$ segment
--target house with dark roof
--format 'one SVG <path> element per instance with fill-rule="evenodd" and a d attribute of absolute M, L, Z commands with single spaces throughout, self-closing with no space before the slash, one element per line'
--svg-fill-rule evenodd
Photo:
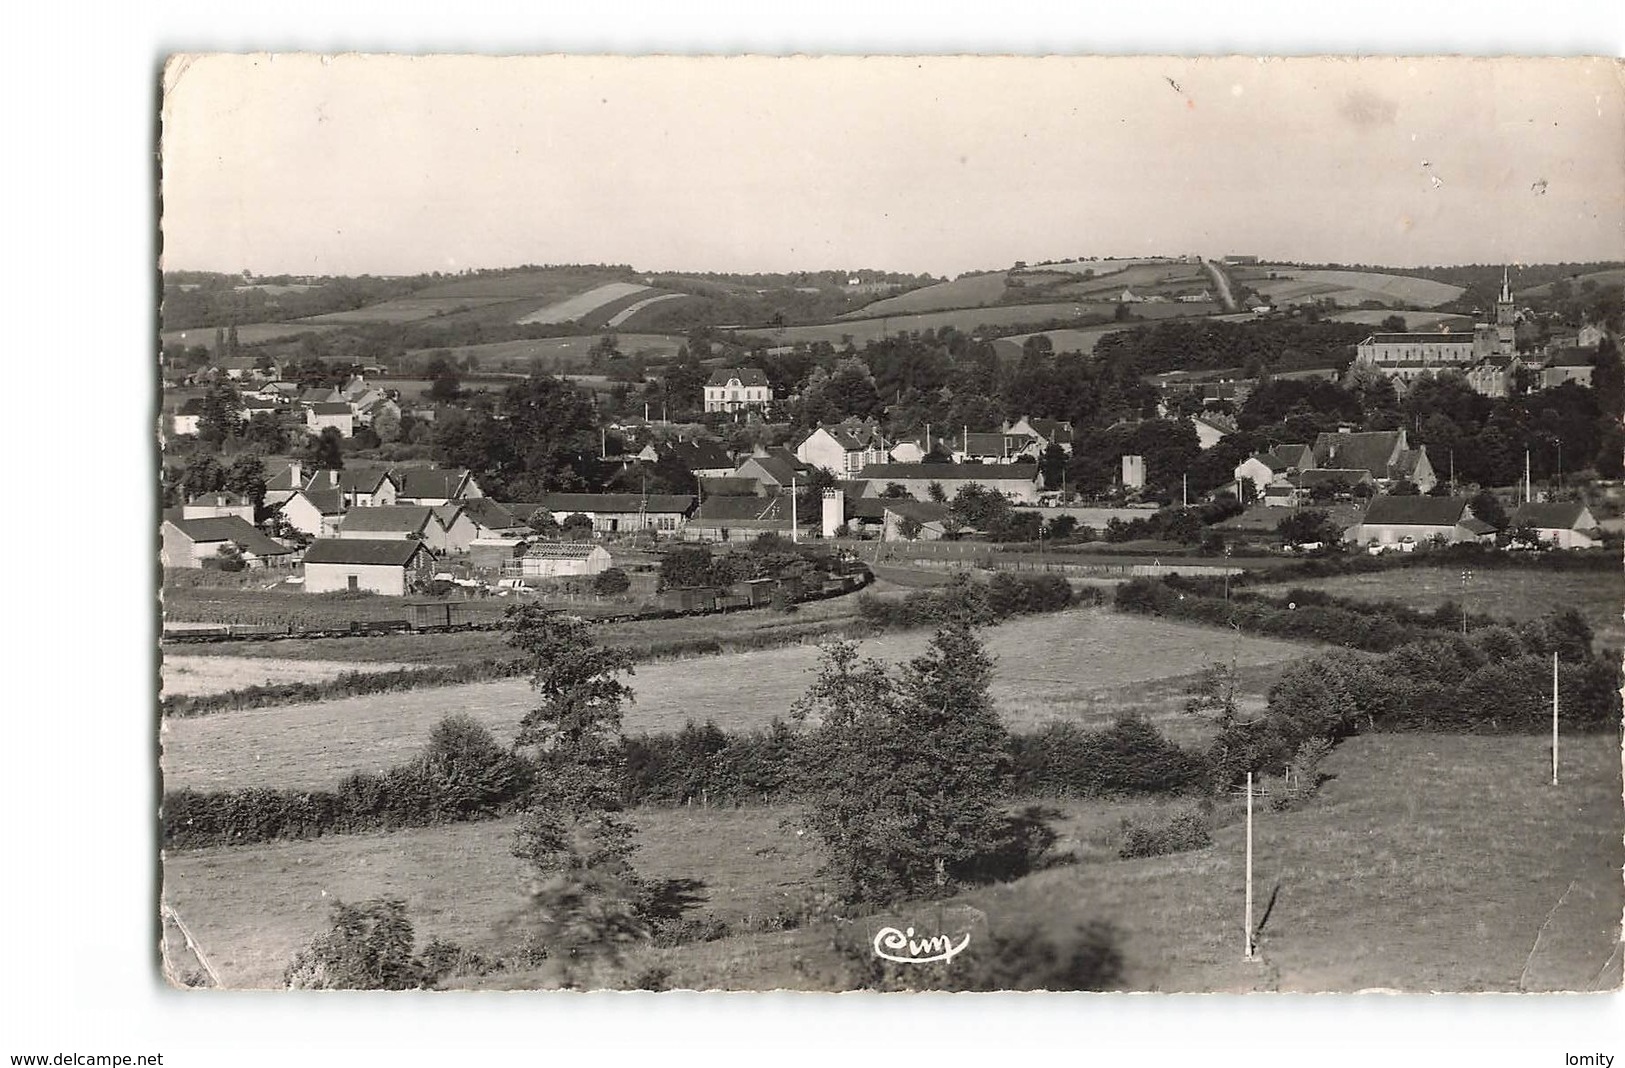
<path fill-rule="evenodd" d="M 317 539 L 307 549 L 304 556 L 304 591 L 311 594 L 334 592 L 368 592 L 392 596 L 404 596 L 413 583 L 428 577 L 433 565 L 433 556 L 422 542 L 406 538 L 371 538 Z"/>
<path fill-rule="evenodd" d="M 1266 451 L 1254 454 L 1236 466 L 1233 473 L 1237 483 L 1251 482 L 1254 494 L 1259 498 L 1273 497 L 1280 503 L 1281 493 L 1272 495 L 1266 492 L 1271 485 L 1284 485 L 1291 474 L 1314 467 L 1312 451 L 1308 446 L 1300 444 L 1279 444 Z M 1290 505 L 1290 499 L 1283 502 Z"/>
<path fill-rule="evenodd" d="M 182 517 L 186 519 L 199 519 L 237 516 L 252 526 L 256 517 L 253 499 L 242 495 L 221 491 L 191 496 L 182 507 Z"/>
<path fill-rule="evenodd" d="M 1395 545 L 1405 542 L 1420 544 L 1431 542 L 1453 543 L 1477 540 L 1478 534 L 1465 523 L 1471 516 L 1466 497 L 1434 497 L 1422 495 L 1385 495 L 1374 499 L 1359 523 L 1348 532 L 1348 540 L 1360 545 Z"/>
<path fill-rule="evenodd" d="M 884 463 L 888 457 L 886 445 L 876 426 L 852 420 L 840 424 L 820 425 L 803 438 L 796 446 L 795 455 L 801 462 L 823 469 L 838 478 L 851 478 L 868 465 Z"/>
<path fill-rule="evenodd" d="M 715 371 L 704 386 L 704 411 L 709 412 L 735 412 L 766 408 L 771 401 L 771 389 L 765 373 L 757 368 L 723 368 Z"/>
<path fill-rule="evenodd" d="M 454 501 L 432 508 L 445 533 L 446 550 L 453 553 L 466 553 L 476 541 L 501 541 L 530 536 L 533 532 L 501 505 L 487 498 L 473 498 L 468 500 Z"/>
<path fill-rule="evenodd" d="M 749 542 L 764 533 L 775 533 L 785 537 L 791 537 L 792 517 L 800 528 L 816 527 L 820 518 L 817 509 L 809 509 L 810 515 L 799 515 L 791 494 L 769 497 L 711 497 L 702 502 L 681 531 L 685 541 Z"/>
<path fill-rule="evenodd" d="M 591 520 L 595 534 L 621 534 L 648 531 L 669 534 L 680 532 L 696 507 L 697 499 L 692 495 L 610 493 L 606 494 L 561 493 L 545 495 L 535 504 L 551 513 L 556 522 L 561 524 L 572 515 L 581 514 Z M 508 509 L 515 512 L 515 506 L 510 504 Z"/>
<path fill-rule="evenodd" d="M 1409 448 L 1405 429 L 1390 431 L 1354 432 L 1324 432 L 1318 435 L 1312 449 L 1315 468 L 1366 469 L 1377 482 L 1407 480 L 1415 484 L 1423 495 L 1429 492 L 1437 485 L 1437 477 L 1427 457 L 1425 446 L 1414 449 Z"/>
<path fill-rule="evenodd" d="M 952 457 L 955 463 L 1006 464 L 1022 461 L 1036 461 L 1039 449 L 1038 440 L 1035 436 L 1011 433 L 978 433 L 962 429 L 960 436 L 949 443 L 953 446 Z"/>
<path fill-rule="evenodd" d="M 345 512 L 342 495 L 337 489 L 302 489 L 283 502 L 280 507 L 281 514 L 291 526 L 312 538 L 325 538 L 336 537 Z"/>
<path fill-rule="evenodd" d="M 395 481 L 389 470 L 382 468 L 347 468 L 334 472 L 334 487 L 340 492 L 346 507 L 370 507 L 391 506 L 398 503 L 398 493 Z"/>
<path fill-rule="evenodd" d="M 186 568 L 202 568 L 206 560 L 218 559 L 235 551 L 251 568 L 286 562 L 293 552 L 236 515 L 196 519 L 176 518 L 171 515 L 165 517 L 161 525 L 161 562 L 165 567 Z"/>
<path fill-rule="evenodd" d="M 437 506 L 456 500 L 485 496 L 472 473 L 466 469 L 450 469 L 430 467 L 403 467 L 391 470 L 391 474 L 397 486 L 396 501 L 401 504 Z"/>
<path fill-rule="evenodd" d="M 343 438 L 352 437 L 354 430 L 354 414 L 349 404 L 341 402 L 317 402 L 305 406 L 306 415 L 305 426 L 306 430 L 313 435 L 318 435 L 330 427 L 336 429 Z"/>
<path fill-rule="evenodd" d="M 715 495 L 732 496 L 765 496 L 761 483 L 752 478 L 731 476 L 721 477 L 707 477 L 697 479 L 701 498 Z"/>
<path fill-rule="evenodd" d="M 678 441 L 656 447 L 659 460 L 675 463 L 696 476 L 725 477 L 735 473 L 735 460 L 720 443 L 711 439 L 695 439 L 687 441 Z"/>
<path fill-rule="evenodd" d="M 1510 518 L 1510 529 L 1532 528 L 1541 541 L 1562 549 L 1592 548 L 1599 544 L 1597 521 L 1583 502 L 1572 501 L 1568 502 L 1531 502 L 1520 505 Z"/>
<path fill-rule="evenodd" d="M 266 507 L 276 507 L 285 503 L 296 493 L 305 487 L 305 478 L 302 464 L 297 460 L 286 460 L 266 464 L 266 492 L 263 500 Z"/>
<path fill-rule="evenodd" d="M 1004 433 L 1024 436 L 1036 440 L 1036 447 L 1031 454 L 1035 457 L 1039 456 L 1051 444 L 1058 445 L 1070 456 L 1074 437 L 1074 429 L 1070 421 L 1024 416 L 1004 428 Z"/>
<path fill-rule="evenodd" d="M 1596 347 L 1586 348 L 1571 348 L 1559 350 L 1549 357 L 1541 368 L 1539 383 L 1541 389 L 1554 388 L 1567 382 L 1574 382 L 1590 388 L 1598 351 Z"/>
<path fill-rule="evenodd" d="M 1002 493 L 1018 503 L 1036 503 L 1039 491 L 1039 469 L 1036 463 L 1026 461 L 1007 464 L 873 463 L 862 469 L 857 476 L 868 483 L 864 494 L 878 497 L 890 483 L 897 483 L 918 500 L 929 500 L 931 485 L 938 484 L 950 501 L 963 486 L 974 484 Z"/>
<path fill-rule="evenodd" d="M 782 447 L 769 448 L 757 447 L 750 456 L 741 460 L 734 472 L 734 477 L 750 481 L 759 495 L 770 495 L 789 490 L 793 484 L 806 484 L 812 476 L 812 466 L 797 458 L 793 452 Z"/>
<path fill-rule="evenodd" d="M 431 505 L 394 505 L 390 506 L 358 507 L 347 509 L 339 525 L 337 538 L 344 540 L 411 539 L 420 541 L 436 554 L 447 552 L 446 530 Z"/>
<path fill-rule="evenodd" d="M 882 541 L 920 540 L 927 541 L 942 539 L 946 533 L 945 521 L 950 513 L 949 505 L 935 502 L 900 499 L 881 499 L 880 503 L 882 510 Z M 918 524 L 918 531 L 911 540 L 903 534 L 905 521 L 910 520 Z"/>

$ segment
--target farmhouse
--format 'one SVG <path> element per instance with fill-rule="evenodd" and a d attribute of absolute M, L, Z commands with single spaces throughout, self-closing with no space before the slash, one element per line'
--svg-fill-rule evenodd
<path fill-rule="evenodd" d="M 735 462 L 726 449 L 717 442 L 709 439 L 697 439 L 690 441 L 675 442 L 658 449 L 658 459 L 673 462 L 697 476 L 708 476 L 723 477 L 733 474 L 735 467 Z"/>
<path fill-rule="evenodd" d="M 385 469 L 345 468 L 332 474 L 333 487 L 339 491 L 346 507 L 378 507 L 391 506 L 398 503 L 397 487 L 389 472 Z"/>
<path fill-rule="evenodd" d="M 1275 445 L 1266 452 L 1256 453 L 1236 466 L 1233 473 L 1237 482 L 1251 481 L 1256 496 L 1262 497 L 1269 485 L 1296 471 L 1314 467 L 1313 453 L 1309 446 L 1300 444 Z"/>
<path fill-rule="evenodd" d="M 292 527 L 313 538 L 336 537 L 345 511 L 341 494 L 337 489 L 323 490 L 304 489 L 295 493 L 281 505 L 281 512 L 284 518 Z"/>
<path fill-rule="evenodd" d="M 581 514 L 592 520 L 594 532 L 600 534 L 631 533 L 645 531 L 672 533 L 680 531 L 695 508 L 696 498 L 692 495 L 559 493 L 544 495 L 536 506 L 547 511 L 561 524 L 572 514 Z"/>
<path fill-rule="evenodd" d="M 235 550 L 250 567 L 283 562 L 293 551 L 270 538 L 239 516 L 227 516 L 215 518 L 191 519 L 166 517 L 161 527 L 161 562 L 165 567 L 186 568 L 201 568 L 205 559 L 229 556 Z"/>
<path fill-rule="evenodd" d="M 252 525 L 255 519 L 255 508 L 253 500 L 242 495 L 223 492 L 215 492 L 192 497 L 182 507 L 182 517 L 187 520 L 236 516 Z"/>
<path fill-rule="evenodd" d="M 1005 494 L 1018 503 L 1036 503 L 1039 490 L 1039 468 L 1031 461 L 1006 464 L 895 464 L 873 463 L 863 468 L 858 477 L 868 482 L 864 495 L 877 497 L 889 483 L 897 483 L 918 500 L 930 499 L 930 486 L 937 483 L 950 501 L 962 486 L 974 484 Z"/>
<path fill-rule="evenodd" d="M 821 468 L 838 478 L 852 478 L 866 466 L 885 463 L 886 449 L 877 429 L 854 420 L 837 425 L 821 425 L 805 437 L 796 447 L 795 455 L 802 462 Z"/>
<path fill-rule="evenodd" d="M 1427 457 L 1425 447 L 1409 449 L 1405 429 L 1391 431 L 1359 432 L 1324 432 L 1317 436 L 1313 449 L 1313 466 L 1321 468 L 1356 469 L 1368 471 L 1373 479 L 1379 481 L 1407 480 L 1413 482 L 1423 494 L 1430 492 L 1437 483 L 1437 477 Z"/>
<path fill-rule="evenodd" d="M 811 477 L 812 466 L 799 459 L 789 449 L 781 447 L 769 448 L 758 446 L 749 457 L 741 461 L 734 474 L 737 478 L 750 481 L 754 492 L 761 495 L 770 495 L 789 490 L 794 481 L 805 485 Z"/>
<path fill-rule="evenodd" d="M 1598 524 L 1586 505 L 1580 502 L 1532 502 L 1521 505 L 1511 517 L 1510 524 L 1513 529 L 1524 527 L 1533 528 L 1541 540 L 1562 549 L 1592 548 L 1599 543 L 1597 539 Z"/>
<path fill-rule="evenodd" d="M 330 427 L 338 430 L 341 436 L 347 438 L 352 436 L 354 431 L 354 415 L 349 405 L 341 402 L 317 402 L 307 406 L 305 426 L 310 433 L 319 435 L 322 431 Z"/>
<path fill-rule="evenodd" d="M 922 540 L 927 541 L 939 540 L 946 535 L 945 521 L 950 511 L 949 505 L 930 501 L 898 500 L 885 500 L 880 502 L 882 506 L 882 541 Z M 909 539 L 903 532 L 905 522 L 911 520 L 920 526 L 913 539 Z"/>
<path fill-rule="evenodd" d="M 397 485 L 396 500 L 399 504 L 438 506 L 456 500 L 485 496 L 472 474 L 468 469 L 449 469 L 422 467 L 394 469 L 391 473 Z"/>
<path fill-rule="evenodd" d="M 199 422 L 204 410 L 203 398 L 194 397 L 186 401 L 171 417 L 171 425 L 172 433 L 178 436 L 185 435 L 196 435 L 199 431 Z"/>
<path fill-rule="evenodd" d="M 1590 388 L 1598 349 L 1573 348 L 1559 351 L 1548 359 L 1540 371 L 1540 389 L 1554 388 L 1568 382 L 1574 382 Z"/>
<path fill-rule="evenodd" d="M 698 541 L 748 542 L 769 531 L 789 538 L 793 511 L 792 496 L 785 494 L 773 497 L 712 497 L 703 502 L 688 521 L 682 532 L 685 540 Z M 817 523 L 819 518 L 815 509 L 811 515 L 795 515 L 798 525 L 806 526 Z"/>
<path fill-rule="evenodd" d="M 354 508 L 346 511 L 339 526 L 338 538 L 342 540 L 417 539 L 436 554 L 447 551 L 446 530 L 432 507 L 421 505 L 396 505 Z"/>
<path fill-rule="evenodd" d="M 368 539 L 318 539 L 306 550 L 304 560 L 304 589 L 306 593 L 350 592 L 369 592 L 393 596 L 404 596 L 412 583 L 427 577 L 432 563 L 432 556 L 421 542 L 406 538 Z"/>
<path fill-rule="evenodd" d="M 529 545 L 523 556 L 519 558 L 520 574 L 526 577 L 548 578 L 596 575 L 611 567 L 611 556 L 603 546 L 586 543 L 562 543 L 538 542 Z"/>
<path fill-rule="evenodd" d="M 1359 545 L 1391 545 L 1407 540 L 1417 543 L 1440 540 L 1450 543 L 1476 540 L 1477 534 L 1465 524 L 1470 515 L 1467 498 L 1387 495 L 1374 499 L 1362 520 L 1350 530 L 1349 539 Z"/>
<path fill-rule="evenodd" d="M 1008 464 L 1021 460 L 1036 461 L 1038 449 L 1037 438 L 1027 435 L 1004 433 L 972 433 L 963 429 L 952 454 L 955 463 Z"/>
<path fill-rule="evenodd" d="M 704 387 L 704 411 L 709 412 L 736 412 L 767 407 L 771 400 L 771 390 L 765 373 L 758 368 L 725 368 L 716 370 Z"/>

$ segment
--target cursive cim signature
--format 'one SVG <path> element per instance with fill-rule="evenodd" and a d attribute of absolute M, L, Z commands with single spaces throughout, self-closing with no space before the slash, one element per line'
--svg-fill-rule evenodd
<path fill-rule="evenodd" d="M 949 960 L 964 950 L 969 944 L 971 937 L 968 932 L 956 947 L 948 936 L 941 934 L 915 939 L 915 928 L 909 927 L 905 932 L 889 926 L 878 931 L 873 941 L 873 949 L 876 955 L 885 960 L 901 963 L 925 963 Z"/>

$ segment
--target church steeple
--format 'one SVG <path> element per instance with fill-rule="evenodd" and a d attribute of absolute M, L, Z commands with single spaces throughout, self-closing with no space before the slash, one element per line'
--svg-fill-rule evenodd
<path fill-rule="evenodd" d="M 1510 291 L 1509 268 L 1504 265 L 1503 272 L 1503 286 L 1496 304 L 1496 322 L 1497 326 L 1510 329 L 1515 324 L 1515 312 L 1512 295 Z"/>
<path fill-rule="evenodd" d="M 1511 304 L 1512 302 L 1509 285 L 1509 267 L 1504 265 L 1503 270 L 1503 285 L 1499 299 L 1499 303 L 1504 304 Z"/>

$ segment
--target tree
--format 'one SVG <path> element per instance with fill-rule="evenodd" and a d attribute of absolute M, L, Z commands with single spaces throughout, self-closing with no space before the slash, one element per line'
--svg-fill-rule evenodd
<path fill-rule="evenodd" d="M 266 479 L 264 463 L 258 456 L 244 455 L 237 458 L 224 473 L 223 488 L 228 491 L 243 496 L 252 502 L 257 512 L 263 505 L 266 489 Z"/>
<path fill-rule="evenodd" d="M 514 748 L 536 750 L 537 773 L 515 830 L 513 854 L 530 864 L 538 879 L 530 892 L 539 935 L 565 986 L 577 986 L 594 967 L 617 959 L 623 947 L 648 935 L 639 913 L 643 890 L 630 859 L 635 849 L 631 826 L 622 816 L 625 767 L 622 708 L 633 692 L 620 678 L 633 672 L 630 653 L 596 645 L 586 622 L 536 605 L 515 605 L 504 615 L 508 643 L 523 653 L 540 703 L 522 718 Z"/>
<path fill-rule="evenodd" d="M 381 443 L 390 443 L 399 440 L 402 435 L 402 418 L 389 408 L 382 408 L 373 418 L 372 428 Z"/>
<path fill-rule="evenodd" d="M 906 540 L 912 541 L 918 538 L 923 528 L 922 523 L 916 518 L 912 516 L 904 516 L 898 524 L 898 533 Z"/>
<path fill-rule="evenodd" d="M 402 990 L 428 986 L 425 967 L 412 954 L 415 936 L 403 899 L 374 899 L 355 906 L 336 900 L 331 909 L 328 929 L 296 953 L 284 972 L 284 982 L 289 989 L 343 989 Z"/>
<path fill-rule="evenodd" d="M 1394 314 L 1384 318 L 1381 324 L 1381 330 L 1390 333 L 1405 333 L 1408 328 L 1406 319 L 1403 315 Z"/>
<path fill-rule="evenodd" d="M 875 661 L 858 662 L 854 643 L 835 642 L 825 648 L 819 676 L 792 712 L 799 722 L 817 721 L 806 746 L 807 821 L 824 846 L 830 873 L 844 898 L 878 904 L 916 896 L 944 896 L 969 879 L 1005 844 L 1008 824 L 1002 808 L 1010 795 L 1008 737 L 988 694 L 992 662 L 974 631 L 976 619 L 986 617 L 985 597 L 964 579 L 947 592 L 942 623 L 925 651 L 894 676 Z"/>
<path fill-rule="evenodd" d="M 561 535 L 567 540 L 576 542 L 591 540 L 593 533 L 593 521 L 588 515 L 581 513 L 572 513 L 565 518 L 561 527 Z"/>
<path fill-rule="evenodd" d="M 625 571 L 619 568 L 611 567 L 595 576 L 593 584 L 593 592 L 599 596 L 615 596 L 626 592 L 630 589 L 631 583 L 629 576 Z"/>
<path fill-rule="evenodd" d="M 1326 511 L 1303 509 L 1281 520 L 1277 525 L 1277 533 L 1285 544 L 1292 545 L 1320 543 L 1330 545 L 1340 541 L 1341 533 Z"/>
<path fill-rule="evenodd" d="M 936 481 L 931 481 L 927 487 L 927 493 L 930 500 L 936 503 L 947 503 L 947 497 L 946 490 L 940 482 Z"/>
<path fill-rule="evenodd" d="M 557 535 L 560 528 L 551 511 L 544 507 L 537 507 L 531 514 L 527 521 L 527 526 L 533 531 L 544 536 L 553 537 Z"/>
<path fill-rule="evenodd" d="M 426 375 L 430 381 L 430 386 L 425 395 L 432 401 L 438 403 L 448 403 L 456 400 L 461 395 L 461 377 L 447 350 L 437 350 L 432 356 L 426 368 Z"/>
<path fill-rule="evenodd" d="M 880 494 L 881 499 L 912 499 L 912 495 L 904 485 L 894 482 L 888 482 Z"/>
<path fill-rule="evenodd" d="M 198 436 L 201 441 L 218 446 L 237 433 L 241 423 L 242 402 L 235 389 L 228 385 L 215 385 L 208 388 L 203 399 L 203 409 L 198 421 Z"/>
<path fill-rule="evenodd" d="M 1486 489 L 1475 495 L 1469 502 L 1469 508 L 1474 516 L 1484 523 L 1488 523 L 1498 531 L 1505 530 L 1509 522 L 1509 516 L 1504 506 L 1494 493 Z"/>
<path fill-rule="evenodd" d="M 341 470 L 343 466 L 343 438 L 337 427 L 324 427 L 319 435 L 307 438 L 301 448 L 302 459 L 308 462 L 311 467 L 318 469 Z"/>

